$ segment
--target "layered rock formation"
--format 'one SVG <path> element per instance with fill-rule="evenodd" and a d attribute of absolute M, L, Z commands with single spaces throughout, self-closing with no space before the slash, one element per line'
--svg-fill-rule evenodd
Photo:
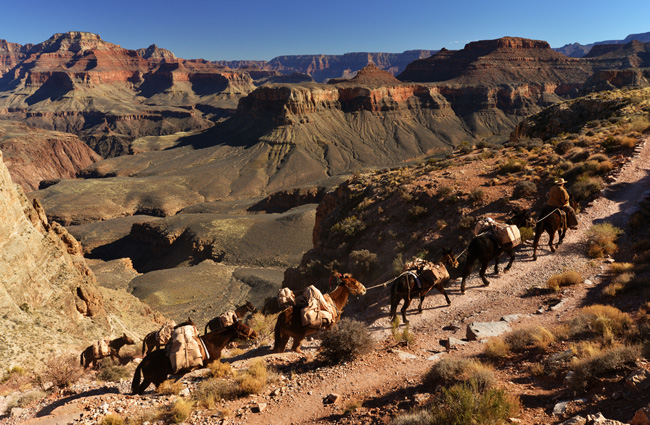
<path fill-rule="evenodd" d="M 39 203 L 30 204 L 18 186 L 13 183 L 0 155 L 0 212 L 3 218 L 0 227 L 0 304 L 4 316 L 0 319 L 0 329 L 3 341 L 0 345 L 0 367 L 6 369 L 14 365 L 34 366 L 62 351 L 72 351 L 77 355 L 88 342 L 101 337 L 130 332 L 136 336 L 144 331 L 143 326 L 152 327 L 152 311 L 131 298 L 117 309 L 113 302 L 109 302 L 96 283 L 94 275 L 84 260 L 79 243 L 59 224 L 49 222 Z M 133 314 L 140 316 L 139 323 L 131 325 L 130 321 L 116 322 Z"/>
<path fill-rule="evenodd" d="M 62 178 L 74 178 L 80 170 L 101 159 L 102 158 L 76 136 L 71 134 L 44 130 L 30 127 L 22 123 L 9 121 L 0 121 L 0 150 L 4 155 L 4 161 L 14 182 L 20 185 L 25 192 L 37 190 L 42 181 L 53 183 Z"/>
<path fill-rule="evenodd" d="M 244 72 L 230 70 L 206 61 L 188 61 L 175 58 L 172 53 L 154 45 L 137 52 L 103 41 L 98 35 L 84 32 L 71 32 L 55 35 L 45 42 L 29 47 L 3 42 L 0 48 L 0 63 L 4 64 L 0 87 L 5 94 L 0 101 L 0 113 L 9 118 L 22 121 L 36 127 L 77 134 L 102 156 L 113 156 L 130 152 L 130 143 L 138 137 L 204 129 L 212 125 L 211 119 L 226 116 L 229 109 L 235 109 L 238 98 L 254 89 L 252 78 Z"/>
<path fill-rule="evenodd" d="M 613 40 L 601 41 L 585 45 L 578 43 L 573 43 L 558 48 L 553 49 L 569 57 L 581 58 L 588 54 L 594 46 L 606 44 L 627 44 L 634 40 L 646 43 L 650 41 L 650 32 L 647 33 L 631 34 L 622 40 Z"/>

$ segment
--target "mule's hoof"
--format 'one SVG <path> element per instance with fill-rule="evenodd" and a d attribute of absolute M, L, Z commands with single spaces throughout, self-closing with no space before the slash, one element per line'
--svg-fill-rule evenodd
<path fill-rule="evenodd" d="M 483 286 L 484 285 L 485 286 L 489 286 L 490 282 L 484 282 Z"/>

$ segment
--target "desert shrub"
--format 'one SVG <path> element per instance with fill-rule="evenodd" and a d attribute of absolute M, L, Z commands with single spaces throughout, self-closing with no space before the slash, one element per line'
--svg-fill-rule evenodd
<path fill-rule="evenodd" d="M 235 380 L 238 385 L 240 394 L 243 395 L 257 394 L 265 388 L 267 384 L 267 379 L 269 375 L 266 364 L 263 360 L 259 359 L 251 363 L 251 364 L 247 369 L 243 370 L 236 376 Z"/>
<path fill-rule="evenodd" d="M 640 347 L 620 345 L 601 350 L 595 350 L 587 355 L 572 362 L 572 369 L 574 373 L 571 382 L 571 386 L 575 389 L 584 389 L 595 379 L 605 374 L 619 369 L 628 363 L 634 362 L 640 353 Z"/>
<path fill-rule="evenodd" d="M 594 225 L 587 231 L 587 252 L 589 256 L 596 258 L 603 257 L 615 253 L 618 248 L 616 244 L 616 241 L 619 235 L 622 234 L 622 230 L 614 226 L 610 223 L 606 222 Z"/>
<path fill-rule="evenodd" d="M 466 154 L 467 154 L 473 151 L 474 147 L 472 143 L 468 141 L 463 141 L 459 143 L 458 148 L 461 153 Z"/>
<path fill-rule="evenodd" d="M 392 267 L 393 273 L 396 277 L 397 276 L 401 273 L 404 267 L 404 262 L 403 257 L 401 253 L 398 253 L 392 262 Z"/>
<path fill-rule="evenodd" d="M 509 174 L 519 172 L 525 169 L 526 165 L 526 161 L 510 158 L 503 163 L 499 166 L 498 171 L 499 174 Z"/>
<path fill-rule="evenodd" d="M 611 338 L 612 336 L 619 335 L 626 331 L 633 323 L 630 316 L 614 307 L 606 305 L 595 304 L 590 306 L 582 308 L 579 313 L 569 324 L 569 335 L 572 336 L 583 334 L 593 334 L 604 337 Z"/>
<path fill-rule="evenodd" d="M 321 356 L 326 360 L 332 363 L 339 363 L 343 361 L 351 360 L 362 354 L 369 352 L 373 348 L 374 341 L 365 324 L 361 322 L 351 319 L 343 318 L 338 324 L 337 328 L 331 329 L 324 333 L 321 344 Z"/>
<path fill-rule="evenodd" d="M 601 147 L 607 152 L 612 152 L 622 147 L 621 140 L 620 138 L 609 135 L 605 140 L 601 142 Z"/>
<path fill-rule="evenodd" d="M 201 382 L 193 392 L 193 397 L 199 406 L 209 409 L 213 409 L 221 400 L 234 400 L 240 396 L 240 388 L 235 382 L 228 380 L 212 378 Z"/>
<path fill-rule="evenodd" d="M 588 157 L 588 160 L 591 161 L 601 162 L 609 160 L 609 158 L 607 155 L 600 153 L 596 153 L 598 154 L 594 154 Z"/>
<path fill-rule="evenodd" d="M 180 381 L 172 379 L 168 379 L 161 383 L 156 390 L 157 393 L 163 395 L 178 395 L 184 388 L 184 384 Z"/>
<path fill-rule="evenodd" d="M 629 136 L 624 136 L 619 139 L 619 143 L 621 147 L 630 149 L 635 147 L 638 142 L 638 138 Z"/>
<path fill-rule="evenodd" d="M 446 198 L 453 193 L 454 189 L 449 186 L 443 185 L 444 186 L 440 186 L 437 190 L 437 195 L 441 198 Z"/>
<path fill-rule="evenodd" d="M 471 384 L 461 383 L 448 389 L 444 388 L 441 397 L 433 406 L 431 410 L 432 419 L 430 424 L 434 425 L 501 424 L 518 413 L 520 408 L 520 404 L 517 398 L 503 389 L 493 388 L 483 391 Z"/>
<path fill-rule="evenodd" d="M 48 395 L 43 391 L 37 390 L 33 390 L 25 393 L 21 395 L 17 398 L 9 403 L 4 411 L 8 412 L 15 407 L 24 408 L 30 406 L 43 399 Z"/>
<path fill-rule="evenodd" d="M 345 237 L 351 237 L 356 235 L 362 232 L 366 227 L 365 223 L 362 220 L 355 216 L 351 216 L 345 218 L 339 222 L 333 225 L 331 230 L 335 234 Z"/>
<path fill-rule="evenodd" d="M 555 147 L 555 152 L 560 155 L 563 155 L 570 151 L 575 146 L 573 142 L 570 140 L 563 140 L 558 143 Z"/>
<path fill-rule="evenodd" d="M 232 367 L 230 363 L 225 363 L 218 361 L 212 361 L 208 366 L 211 376 L 215 378 L 225 378 L 233 376 L 233 371 Z"/>
<path fill-rule="evenodd" d="M 350 253 L 350 264 L 353 269 L 355 274 L 363 274 L 369 272 L 376 263 L 377 261 L 377 254 L 373 253 L 365 249 L 360 250 L 355 250 Z"/>
<path fill-rule="evenodd" d="M 182 423 L 186 421 L 189 417 L 192 412 L 193 408 L 192 404 L 188 401 L 183 399 L 178 399 L 170 406 L 169 411 L 169 418 L 172 423 Z"/>
<path fill-rule="evenodd" d="M 534 237 L 535 232 L 534 228 L 530 227 L 520 227 L 519 229 L 522 242 L 529 241 L 527 240 L 532 240 Z"/>
<path fill-rule="evenodd" d="M 391 332 L 393 337 L 396 342 L 401 343 L 408 345 L 413 342 L 413 337 L 410 331 L 410 326 L 407 324 L 404 328 L 400 329 L 399 323 L 400 319 L 398 314 L 391 323 Z"/>
<path fill-rule="evenodd" d="M 125 367 L 117 365 L 114 360 L 110 358 L 104 358 L 99 363 L 99 371 L 96 377 L 100 380 L 110 382 L 119 382 L 123 379 L 127 379 L 132 376 L 132 372 Z"/>
<path fill-rule="evenodd" d="M 487 357 L 491 359 L 503 359 L 507 357 L 510 353 L 510 348 L 503 338 L 497 337 L 493 337 L 488 339 L 484 349 L 483 354 Z"/>
<path fill-rule="evenodd" d="M 42 383 L 50 382 L 58 388 L 66 388 L 75 383 L 83 374 L 83 369 L 79 364 L 78 356 L 70 354 L 66 355 L 65 354 L 50 358 L 45 363 L 45 368 L 38 379 L 36 380 Z"/>
<path fill-rule="evenodd" d="M 573 196 L 576 200 L 584 200 L 589 199 L 596 195 L 603 189 L 604 185 L 602 179 L 598 177 L 592 177 L 585 175 L 581 175 L 577 180 L 571 187 L 570 191 Z"/>
<path fill-rule="evenodd" d="M 635 266 L 631 263 L 623 262 L 616 262 L 611 264 L 611 270 L 614 275 L 618 275 L 632 272 Z"/>
<path fill-rule="evenodd" d="M 124 421 L 122 417 L 114 413 L 112 413 L 103 417 L 100 422 L 100 425 L 120 425 L 124 424 Z"/>
<path fill-rule="evenodd" d="M 471 190 L 468 196 L 468 198 L 469 202 L 473 205 L 482 205 L 484 202 L 486 197 L 485 193 L 482 189 L 476 188 Z"/>
<path fill-rule="evenodd" d="M 525 180 L 517 183 L 513 190 L 513 198 L 517 199 L 520 198 L 524 198 L 532 195 L 537 192 L 536 184 L 530 181 Z"/>
<path fill-rule="evenodd" d="M 469 383 L 483 390 L 494 387 L 496 380 L 494 371 L 491 367 L 478 361 L 464 358 L 451 358 L 445 357 L 430 368 L 423 378 L 423 383 L 433 388 L 439 385 L 448 386 L 460 383 Z"/>
<path fill-rule="evenodd" d="M 468 229 L 472 228 L 475 224 L 475 220 L 476 221 L 474 217 L 469 215 L 465 215 L 461 217 L 459 221 L 458 226 L 460 229 Z"/>
<path fill-rule="evenodd" d="M 612 279 L 611 283 L 606 286 L 603 290 L 604 295 L 613 297 L 622 291 L 625 290 L 629 283 L 634 277 L 634 273 L 623 273 L 616 276 Z"/>
<path fill-rule="evenodd" d="M 433 420 L 431 413 L 425 410 L 420 411 L 407 413 L 398 415 L 391 423 L 391 425 L 430 425 Z"/>
<path fill-rule="evenodd" d="M 13 366 L 7 370 L 0 381 L 3 384 L 8 383 L 13 385 L 22 381 L 26 373 L 25 369 L 21 366 Z"/>
<path fill-rule="evenodd" d="M 540 349 L 544 349 L 555 341 L 553 334 L 543 326 L 532 326 L 528 327 L 517 329 L 504 336 L 505 343 L 514 351 L 522 351 L 526 349 L 530 346 L 533 346 Z"/>
<path fill-rule="evenodd" d="M 445 220 L 441 219 L 440 219 L 436 221 L 436 226 L 439 231 L 442 231 L 446 226 L 447 228 L 447 223 Z"/>
<path fill-rule="evenodd" d="M 650 122 L 647 116 L 635 116 L 630 119 L 628 126 L 628 131 L 639 132 L 645 132 L 650 126 Z"/>
<path fill-rule="evenodd" d="M 419 205 L 417 205 L 409 209 L 409 218 L 413 220 L 419 219 L 420 218 L 426 215 L 428 212 L 427 208 Z"/>
<path fill-rule="evenodd" d="M 582 277 L 579 272 L 573 271 L 567 271 L 562 273 L 553 275 L 548 279 L 547 284 L 548 288 L 554 291 L 559 291 L 560 287 L 576 285 L 583 281 Z"/>
<path fill-rule="evenodd" d="M 267 343 L 273 340 L 273 334 L 277 315 L 265 315 L 258 311 L 251 316 L 247 323 L 249 327 L 255 331 L 258 336 L 257 341 L 260 343 Z"/>
<path fill-rule="evenodd" d="M 598 163 L 594 171 L 595 174 L 600 175 L 605 175 L 612 171 L 614 168 L 614 164 L 610 161 L 603 161 Z"/>
<path fill-rule="evenodd" d="M 585 161 L 589 156 L 590 155 L 588 150 L 580 148 L 576 148 L 570 152 L 569 153 L 566 158 L 570 161 L 574 163 L 579 163 Z"/>

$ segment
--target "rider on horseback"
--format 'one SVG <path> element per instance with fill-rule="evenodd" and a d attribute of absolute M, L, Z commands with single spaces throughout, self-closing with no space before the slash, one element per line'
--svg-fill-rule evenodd
<path fill-rule="evenodd" d="M 569 195 L 564 186 L 566 182 L 563 178 L 559 178 L 551 188 L 549 192 L 549 198 L 547 202 L 548 207 L 558 208 L 564 211 L 567 217 L 567 224 L 569 228 L 573 229 L 577 228 L 578 223 L 575 211 L 570 205 L 569 200 Z"/>

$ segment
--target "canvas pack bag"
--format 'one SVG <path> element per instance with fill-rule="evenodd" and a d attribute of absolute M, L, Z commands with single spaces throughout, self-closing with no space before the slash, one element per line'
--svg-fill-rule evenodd
<path fill-rule="evenodd" d="M 315 328 L 320 328 L 330 326 L 333 322 L 336 315 L 336 308 L 328 301 L 325 298 L 319 290 L 312 285 L 305 289 L 303 295 L 308 305 L 301 310 L 301 319 L 303 326 Z"/>
<path fill-rule="evenodd" d="M 290 288 L 284 287 L 286 288 L 281 288 L 277 296 L 278 305 L 282 309 L 292 306 L 296 305 L 296 300 L 295 295 Z"/>
<path fill-rule="evenodd" d="M 521 244 L 521 237 L 519 229 L 516 225 L 496 224 L 494 232 L 495 234 L 502 245 L 511 244 L 513 247 Z"/>
<path fill-rule="evenodd" d="M 436 283 L 440 282 L 444 282 L 448 280 L 450 276 L 448 271 L 443 264 L 437 264 L 432 267 L 427 268 L 421 272 L 422 277 L 428 276 L 431 279 Z"/>
<path fill-rule="evenodd" d="M 106 339 L 100 339 L 93 344 L 93 356 L 96 358 L 106 357 L 106 356 L 110 355 L 110 348 L 108 342 L 110 341 Z"/>
<path fill-rule="evenodd" d="M 163 325 L 159 331 L 156 334 L 157 341 L 160 346 L 165 346 L 169 341 L 171 337 L 175 324 L 169 323 L 164 325 Z"/>
<path fill-rule="evenodd" d="M 234 323 L 238 321 L 238 318 L 235 312 L 236 311 L 231 310 L 226 312 L 219 316 L 219 319 L 220 327 L 223 328 L 233 325 Z"/>
<path fill-rule="evenodd" d="M 196 327 L 192 325 L 187 325 L 176 328 L 172 333 L 170 341 L 167 347 L 167 354 L 170 360 L 174 374 L 181 370 L 190 370 L 203 365 L 203 361 L 208 358 L 207 353 L 203 344 L 199 337 Z"/>

